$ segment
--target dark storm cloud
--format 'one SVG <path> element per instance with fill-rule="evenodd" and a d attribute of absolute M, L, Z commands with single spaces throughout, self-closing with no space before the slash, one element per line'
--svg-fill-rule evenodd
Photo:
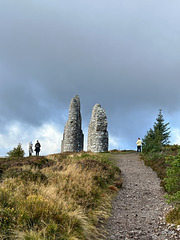
<path fill-rule="evenodd" d="M 94 1 L 88 1 L 78 0 L 74 1 L 20 0 L 1 0 L 0 5 L 0 28 L 1 32 L 0 45 L 0 108 L 4 115 L 0 117 L 0 122 L 17 121 L 26 122 L 32 125 L 39 125 L 43 122 L 51 119 L 55 119 L 63 124 L 62 116 L 69 106 L 69 101 L 75 94 L 79 94 L 82 105 L 82 111 L 85 128 L 89 122 L 92 108 L 95 103 L 101 103 L 107 112 L 109 123 L 109 130 L 114 136 L 119 135 L 133 141 L 136 137 L 145 133 L 153 122 L 159 108 L 163 108 L 169 114 L 179 111 L 179 103 L 180 97 L 179 93 L 180 59 L 180 31 L 178 25 L 180 20 L 179 11 L 180 1 L 149 1 L 137 0 L 121 1 L 117 0 L 109 1 L 102 0 Z M 140 123 L 141 129 L 137 129 Z"/>

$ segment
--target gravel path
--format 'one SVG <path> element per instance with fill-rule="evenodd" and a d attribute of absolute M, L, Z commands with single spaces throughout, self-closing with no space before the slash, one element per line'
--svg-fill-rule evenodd
<path fill-rule="evenodd" d="M 144 165 L 143 161 L 139 160 L 139 155 L 136 153 L 129 154 L 122 154 L 114 155 L 117 161 L 118 165 L 122 171 L 123 179 L 124 179 L 123 186 L 113 203 L 113 208 L 112 215 L 109 220 L 105 228 L 108 229 L 108 233 L 107 240 L 115 240 L 122 239 L 127 240 L 131 239 L 146 240 L 159 240 L 180 239 L 179 233 L 173 226 L 169 226 L 165 224 L 164 218 L 164 214 L 169 207 L 163 198 L 164 192 L 160 185 L 160 181 L 155 172 L 150 168 Z"/>

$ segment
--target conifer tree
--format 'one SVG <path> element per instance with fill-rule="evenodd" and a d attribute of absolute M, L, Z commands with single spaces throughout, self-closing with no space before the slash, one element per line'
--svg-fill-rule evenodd
<path fill-rule="evenodd" d="M 157 152 L 161 150 L 163 146 L 169 144 L 170 132 L 170 127 L 168 127 L 169 123 L 164 123 L 164 119 L 162 114 L 162 110 L 160 108 L 158 116 L 156 119 L 156 121 L 153 126 L 153 129 L 150 129 L 147 133 L 143 139 L 143 152 Z"/>
<path fill-rule="evenodd" d="M 7 153 L 11 159 L 11 157 L 23 157 L 25 154 L 24 150 L 22 148 L 21 144 L 19 143 L 17 147 Z"/>
<path fill-rule="evenodd" d="M 160 138 L 159 140 L 161 141 L 162 145 L 166 145 L 170 143 L 169 139 L 170 137 L 170 127 L 168 127 L 169 123 L 164 123 L 164 119 L 162 113 L 162 109 L 160 109 L 159 112 L 157 119 L 156 117 L 156 122 L 154 124 L 154 132 L 158 134 Z"/>

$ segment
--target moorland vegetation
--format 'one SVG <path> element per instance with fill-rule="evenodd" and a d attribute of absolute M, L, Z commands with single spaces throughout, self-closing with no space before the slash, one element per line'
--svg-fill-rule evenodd
<path fill-rule="evenodd" d="M 20 144 L 15 148 L 8 152 L 8 157 L 4 158 L 0 158 L 0 239 L 39 240 L 75 240 L 102 239 L 102 223 L 110 216 L 111 202 L 112 198 L 122 184 L 121 172 L 111 157 L 111 154 L 124 154 L 128 151 L 111 150 L 110 153 L 86 153 L 88 152 L 54 154 L 46 156 L 38 156 L 24 157 L 24 152 Z M 174 208 L 166 217 L 167 221 L 180 226 L 180 146 L 176 145 L 169 145 L 170 130 L 169 123 L 165 123 L 161 110 L 152 128 L 147 133 L 143 140 L 143 151 L 140 156 L 145 162 L 146 165 L 151 166 L 161 179 L 161 183 L 167 193 L 165 196 L 168 202 L 172 204 Z"/>
<path fill-rule="evenodd" d="M 109 216 L 111 199 L 122 183 L 121 174 L 120 169 L 116 167 L 114 163 L 108 159 L 108 153 L 97 154 L 80 152 L 81 153 L 67 153 L 50 155 L 45 157 L 9 157 L 0 159 L 0 239 L 13 239 L 36 240 L 47 239 L 51 240 L 56 239 L 67 240 L 86 239 L 100 239 L 102 232 L 98 230 L 104 220 Z"/>

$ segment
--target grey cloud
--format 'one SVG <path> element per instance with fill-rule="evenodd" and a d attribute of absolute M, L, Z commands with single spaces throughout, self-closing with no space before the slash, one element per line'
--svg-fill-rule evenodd
<path fill-rule="evenodd" d="M 141 0 L 133 1 L 107 1 L 101 0 L 93 2 L 80 0 L 74 1 L 15 1 L 5 0 L 0 2 L 0 27 L 1 31 L 0 46 L 0 82 L 2 86 L 0 90 L 0 108 L 3 115 L 0 120 L 2 123 L 14 120 L 28 123 L 32 125 L 39 125 L 45 121 L 54 120 L 64 124 L 63 113 L 67 111 L 70 100 L 74 95 L 79 94 L 81 101 L 84 123 L 84 127 L 88 126 L 92 108 L 95 103 L 101 103 L 107 112 L 110 131 L 115 135 L 121 136 L 131 141 L 139 135 L 143 135 L 161 107 L 170 114 L 179 111 L 179 80 L 180 72 L 179 68 L 180 62 L 179 48 L 180 33 L 178 29 L 180 2 L 176 1 L 145 1 Z M 142 129 L 139 129 L 137 119 L 141 119 L 140 124 Z"/>

